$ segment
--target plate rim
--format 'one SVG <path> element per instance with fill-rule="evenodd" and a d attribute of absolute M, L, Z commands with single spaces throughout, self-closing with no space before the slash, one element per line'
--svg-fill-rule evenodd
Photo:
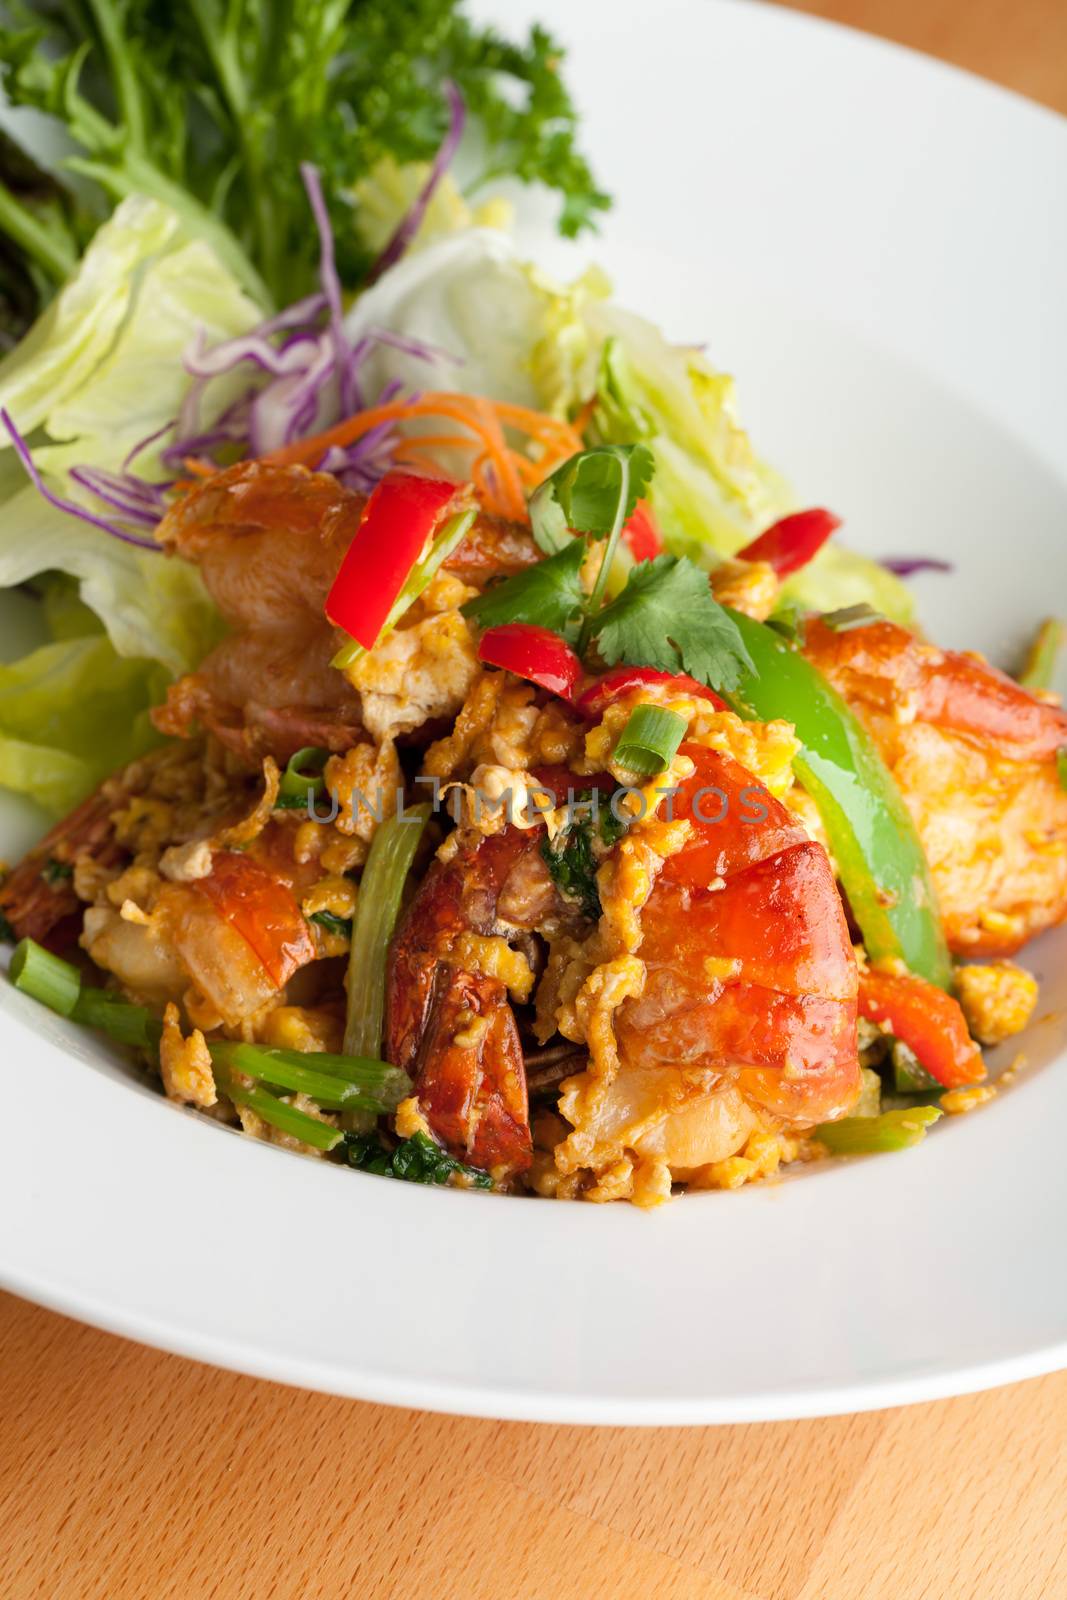
<path fill-rule="evenodd" d="M 884 1376 L 879 1379 L 808 1386 L 795 1389 L 672 1398 L 665 1395 L 589 1395 L 489 1386 L 365 1370 L 355 1361 L 342 1366 L 319 1355 L 296 1357 L 279 1347 L 186 1330 L 181 1321 L 168 1324 L 148 1311 L 112 1304 L 69 1283 L 64 1288 L 43 1269 L 35 1273 L 4 1261 L 0 1238 L 0 1281 L 15 1294 L 106 1331 L 187 1358 L 266 1380 L 377 1403 L 506 1420 L 589 1425 L 636 1426 L 729 1424 L 835 1415 L 928 1401 L 980 1391 L 1067 1367 L 1067 1325 L 1060 1340 L 1000 1357 Z M 850 46 L 923 66 L 1009 106 L 1038 114 L 1033 124 L 1052 128 L 1060 141 L 1067 132 L 1067 117 L 1006 87 L 981 78 L 969 70 L 835 21 L 786 10 L 754 9 L 744 0 L 718 0 L 709 10 L 748 20 L 758 13 L 762 28 L 770 17 L 783 33 L 792 26 L 812 35 L 834 34 L 848 38 Z M 0 1036 L 7 1035 L 9 1005 L 0 1006 Z M 387 1215 L 391 1208 L 385 1195 L 372 1209 Z M 218 1132 L 196 1119 L 204 1134 L 215 1139 Z M 274 1162 L 282 1152 L 260 1150 L 259 1154 Z M 5 1193 L 4 1163 L 0 1161 L 0 1197 Z M 85 1073 L 87 1095 L 97 1074 Z M 76 1057 L 63 1050 L 65 1061 L 76 1067 Z"/>

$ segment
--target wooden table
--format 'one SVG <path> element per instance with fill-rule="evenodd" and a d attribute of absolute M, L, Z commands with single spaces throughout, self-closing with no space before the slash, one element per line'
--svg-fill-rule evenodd
<path fill-rule="evenodd" d="M 848 1418 L 722 1429 L 629 1431 L 556 1428 L 450 1419 L 335 1400 L 234 1376 L 140 1348 L 0 1295 L 0 1598 L 7 1600 L 347 1600 L 349 1596 L 449 1600 L 589 1600 L 589 1596 L 699 1600 L 1052 1600 L 1066 1594 L 1067 1373 L 967 1399 Z M 833 0 L 799 6 L 941 55 L 1067 112 L 1067 7 L 1062 0 Z"/>

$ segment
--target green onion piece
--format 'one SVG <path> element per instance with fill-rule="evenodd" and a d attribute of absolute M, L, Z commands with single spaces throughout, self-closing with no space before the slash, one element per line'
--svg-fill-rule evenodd
<path fill-rule="evenodd" d="M 381 1061 L 363 1061 L 320 1052 L 302 1052 L 262 1047 L 229 1041 L 212 1041 L 208 1046 L 213 1061 L 225 1068 L 293 1092 L 305 1093 L 326 1109 L 348 1108 L 380 1114 L 393 1111 L 404 1095 L 410 1092 L 411 1084 L 406 1074 Z"/>
<path fill-rule="evenodd" d="M 1067 642 L 1067 624 L 1056 618 L 1050 618 L 1043 622 L 1037 632 L 1029 650 L 1024 667 L 1017 680 L 1022 686 L 1032 690 L 1047 690 L 1052 687 L 1059 659 Z"/>
<path fill-rule="evenodd" d="M 886 619 L 865 602 L 845 607 L 822 615 L 822 623 L 835 632 L 846 632 Z"/>
<path fill-rule="evenodd" d="M 16 943 L 15 931 L 7 917 L 0 913 L 0 942 L 14 944 Z"/>
<path fill-rule="evenodd" d="M 662 707 L 650 705 L 639 705 L 634 709 L 616 745 L 612 759 L 615 764 L 640 775 L 650 776 L 663 770 L 669 765 L 687 731 L 687 720 L 677 713 Z"/>
<path fill-rule="evenodd" d="M 900 1094 L 924 1094 L 942 1090 L 943 1086 L 922 1065 L 913 1051 L 899 1040 L 891 1041 L 890 1054 L 893 1066 L 895 1091 Z"/>
<path fill-rule="evenodd" d="M 1067 746 L 1058 748 L 1056 757 L 1057 765 L 1057 773 L 1060 786 L 1062 790 L 1067 791 Z"/>
<path fill-rule="evenodd" d="M 306 807 L 310 797 L 318 798 L 325 792 L 325 780 L 322 773 L 330 752 L 322 747 L 303 747 L 291 757 L 281 778 L 275 809 L 298 809 Z"/>
<path fill-rule="evenodd" d="M 399 913 L 403 889 L 431 809 L 427 802 L 404 814 L 392 814 L 376 829 L 363 872 L 350 951 L 347 981 L 347 1010 L 343 1052 L 350 1056 L 379 1058 L 382 1050 L 386 982 L 389 947 Z"/>
<path fill-rule="evenodd" d="M 819 1124 L 814 1131 L 815 1136 L 833 1155 L 870 1154 L 902 1150 L 919 1143 L 925 1136 L 927 1128 L 941 1118 L 942 1112 L 935 1106 L 916 1106 L 886 1112 L 876 1117 L 850 1117 L 837 1122 Z"/>
<path fill-rule="evenodd" d="M 378 636 L 379 641 L 389 632 L 426 588 L 440 567 L 454 551 L 475 521 L 478 513 L 475 507 L 449 517 L 433 538 L 428 549 L 411 570 L 389 612 Z M 356 640 L 350 638 L 332 658 L 331 665 L 342 670 L 353 665 L 367 652 Z"/>
<path fill-rule="evenodd" d="M 344 1138 L 341 1130 L 323 1123 L 283 1101 L 257 1085 L 251 1086 L 239 1083 L 223 1067 L 217 1067 L 214 1074 L 217 1088 L 236 1105 L 244 1105 L 259 1115 L 265 1122 L 315 1148 L 325 1151 L 331 1150 Z"/>
<path fill-rule="evenodd" d="M 81 976 L 77 968 L 46 950 L 33 939 L 24 938 L 17 945 L 10 960 L 9 975 L 16 988 L 61 1015 L 69 1018 L 74 1010 L 81 988 Z"/>
<path fill-rule="evenodd" d="M 128 1003 L 107 991 L 90 986 L 83 987 L 70 1017 L 73 1021 L 103 1032 L 117 1043 L 143 1049 L 157 1049 L 162 1036 L 162 1023 L 145 1007 Z"/>

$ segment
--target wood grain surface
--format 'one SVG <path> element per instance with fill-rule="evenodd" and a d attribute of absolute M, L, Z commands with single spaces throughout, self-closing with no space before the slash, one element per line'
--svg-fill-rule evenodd
<path fill-rule="evenodd" d="M 0 1295 L 0 1600 L 346 1600 L 357 1596 L 438 1600 L 584 1600 L 605 1596 L 665 1600 L 1058 1600 L 1067 1594 L 1067 1374 L 950 1402 L 846 1418 L 723 1429 L 626 1431 L 543 1427 L 445 1418 L 335 1400 L 226 1374 L 136 1346 Z M 1067 112 L 1067 3 L 1063 0 L 835 0 L 796 6 L 924 49 Z"/>

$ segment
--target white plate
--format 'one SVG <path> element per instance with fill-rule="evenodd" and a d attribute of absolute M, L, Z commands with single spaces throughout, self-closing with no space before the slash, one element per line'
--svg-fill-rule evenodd
<path fill-rule="evenodd" d="M 2 994 L 0 1272 L 12 1289 L 105 1327 L 200 1359 L 344 1395 L 503 1417 L 602 1423 L 735 1422 L 882 1406 L 974 1389 L 1067 1365 L 1067 1281 L 1045 1242 L 1067 1211 L 1067 1072 L 1053 1064 L 1065 1041 L 1062 1021 L 1043 1022 L 1025 1043 L 1032 1066 L 989 1110 L 943 1123 L 919 1150 L 810 1172 L 772 1187 L 686 1198 L 654 1214 L 414 1188 L 324 1166 L 234 1136 L 138 1087 L 86 1037 L 8 992 Z M 811 496 L 847 514 L 851 539 L 874 553 L 938 552 L 958 560 L 956 575 L 921 581 L 924 614 L 945 641 L 1008 652 L 1039 616 L 1064 603 L 1067 409 L 1067 124 L 1006 94 L 908 53 L 773 9 L 667 0 L 626 28 L 616 5 L 540 0 L 535 10 L 573 46 L 571 75 L 587 113 L 585 139 L 619 204 L 594 253 L 614 271 L 624 296 L 735 369 L 757 440 Z M 1050 937 L 1032 951 L 1050 1011 L 1067 1001 L 1067 936 Z"/>

